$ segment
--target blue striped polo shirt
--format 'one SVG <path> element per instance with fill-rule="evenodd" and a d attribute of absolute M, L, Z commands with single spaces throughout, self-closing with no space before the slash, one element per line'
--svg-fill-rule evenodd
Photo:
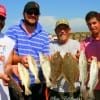
<path fill-rule="evenodd" d="M 40 24 L 41 23 L 37 23 L 37 26 L 34 32 L 33 31 L 31 36 L 28 36 L 26 32 L 23 28 L 22 26 L 23 24 L 23 20 L 21 20 L 19 25 L 15 25 L 11 27 L 7 30 L 6 34 L 15 41 L 16 45 L 15 44 L 14 50 L 16 50 L 17 54 L 20 55 L 26 55 L 30 54 L 34 57 L 37 62 L 39 62 L 39 52 L 43 52 L 41 53 L 45 54 L 49 55 L 49 38 L 47 33 L 45 32 Z M 31 84 L 35 83 L 34 82 L 34 77 L 30 71 L 28 72 L 30 72 Z M 38 64 L 39 70 L 40 68 L 39 66 L 41 65 Z M 18 81 L 19 81 L 17 77 L 16 79 Z"/>

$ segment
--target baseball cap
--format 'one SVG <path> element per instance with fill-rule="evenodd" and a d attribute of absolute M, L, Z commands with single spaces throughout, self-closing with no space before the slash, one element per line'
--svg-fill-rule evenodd
<path fill-rule="evenodd" d="M 64 24 L 68 26 L 69 28 L 69 22 L 65 19 L 61 18 L 63 19 L 59 19 L 56 23 L 55 27 L 57 27 L 62 24 Z"/>
<path fill-rule="evenodd" d="M 29 2 L 25 5 L 24 10 L 23 12 L 26 13 L 24 12 L 29 12 L 31 10 L 36 11 L 36 12 L 39 16 L 40 12 L 40 9 L 39 4 L 34 1 L 31 1 Z"/>
<path fill-rule="evenodd" d="M 0 16 L 4 16 L 2 17 L 6 18 L 6 8 L 2 5 L 0 5 Z"/>

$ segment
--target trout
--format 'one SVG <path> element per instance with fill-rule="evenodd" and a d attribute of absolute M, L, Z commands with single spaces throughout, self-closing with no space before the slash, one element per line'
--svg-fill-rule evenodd
<path fill-rule="evenodd" d="M 40 83 L 39 77 L 37 76 L 39 76 L 38 73 L 38 67 L 35 59 L 30 55 L 28 55 L 28 62 L 30 71 L 31 71 L 35 78 L 35 83 Z"/>
<path fill-rule="evenodd" d="M 30 95 L 31 94 L 31 90 L 29 89 L 30 83 L 30 78 L 28 70 L 22 65 L 24 64 L 18 63 L 18 70 L 19 74 L 22 84 L 25 88 L 25 95 Z"/>
<path fill-rule="evenodd" d="M 87 80 L 87 74 L 88 76 L 87 69 L 87 61 L 86 56 L 84 51 L 82 51 L 80 52 L 79 61 L 79 79 L 81 83 L 81 92 L 83 92 L 87 89 L 86 88 L 85 84 Z"/>
<path fill-rule="evenodd" d="M 92 60 L 90 67 L 90 78 L 88 83 L 89 91 L 89 98 L 95 99 L 93 98 L 95 98 L 93 92 L 93 91 L 95 88 L 98 82 L 98 73 L 99 71 L 97 63 L 97 58 L 95 56 Z"/>
<path fill-rule="evenodd" d="M 13 78 L 11 74 L 8 74 L 8 75 L 10 79 L 9 83 L 9 87 L 13 88 L 14 92 L 18 95 L 19 95 L 19 100 L 25 100 L 22 94 L 23 92 L 22 88 L 20 86 Z"/>
<path fill-rule="evenodd" d="M 40 64 L 42 69 L 43 74 L 46 80 L 46 85 L 47 87 L 51 87 L 50 74 L 51 76 L 51 70 L 49 58 L 45 55 L 41 53 L 39 53 L 40 60 Z"/>

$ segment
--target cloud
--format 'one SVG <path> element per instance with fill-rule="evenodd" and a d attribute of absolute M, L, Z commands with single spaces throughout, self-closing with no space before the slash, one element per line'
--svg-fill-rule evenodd
<path fill-rule="evenodd" d="M 87 26 L 85 20 L 81 18 L 73 18 L 75 19 L 71 19 L 70 18 L 69 23 L 73 32 L 85 32 L 89 31 Z"/>
<path fill-rule="evenodd" d="M 72 19 L 68 19 L 70 25 L 72 30 L 72 32 L 87 32 L 88 30 L 88 28 L 86 24 L 84 19 L 80 18 L 74 18 Z M 55 22 L 56 24 L 57 18 L 53 16 L 41 16 L 39 20 L 40 22 L 43 26 L 45 30 L 49 33 L 54 34 Z"/>
<path fill-rule="evenodd" d="M 41 16 L 39 20 L 40 22 L 43 26 L 45 30 L 49 33 L 53 34 L 54 32 L 55 25 L 56 21 L 56 18 L 53 16 Z"/>
<path fill-rule="evenodd" d="M 55 24 L 58 18 L 54 16 L 40 16 L 39 21 L 47 32 L 51 34 L 52 34 L 56 33 L 54 32 Z M 84 19 L 82 18 L 75 18 L 71 19 L 68 19 L 69 23 L 71 27 L 72 32 L 87 32 L 88 30 L 87 26 Z M 4 33 L 6 31 L 9 26 L 16 24 L 18 24 L 20 19 L 17 18 L 15 21 L 14 19 L 10 21 L 11 20 L 7 20 L 7 22 L 3 30 L 4 30 Z"/>

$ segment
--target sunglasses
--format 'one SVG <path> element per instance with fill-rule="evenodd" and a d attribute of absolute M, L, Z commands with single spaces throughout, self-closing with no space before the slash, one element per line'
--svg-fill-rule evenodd
<path fill-rule="evenodd" d="M 0 20 L 5 20 L 5 17 L 1 16 L 0 15 Z"/>
<path fill-rule="evenodd" d="M 33 15 L 31 14 L 38 15 L 40 14 L 38 10 L 36 9 L 31 9 L 26 12 L 28 15 Z"/>

